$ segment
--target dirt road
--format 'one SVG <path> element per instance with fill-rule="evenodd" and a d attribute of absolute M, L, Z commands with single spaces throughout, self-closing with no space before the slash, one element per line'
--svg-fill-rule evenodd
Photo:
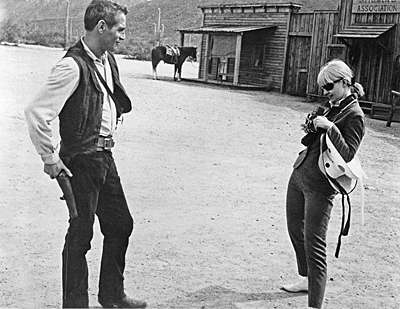
<path fill-rule="evenodd" d="M 301 98 L 273 93 L 235 90 L 190 82 L 171 82 L 172 66 L 162 64 L 159 69 L 160 81 L 151 80 L 151 63 L 128 60 L 118 57 L 123 82 L 132 98 L 135 107 L 118 130 L 114 152 L 121 177 L 136 225 L 127 257 L 126 290 L 128 294 L 148 301 L 149 308 L 218 309 L 305 308 L 307 303 L 307 296 L 288 294 L 279 289 L 280 285 L 297 279 L 296 264 L 285 226 L 285 191 L 292 164 L 302 147 L 300 125 L 312 106 Z M 37 47 L 0 47 L 0 102 L 2 127 L 0 161 L 0 308 L 56 308 L 61 306 L 61 253 L 68 217 L 65 204 L 59 200 L 60 188 L 42 172 L 43 166 L 29 139 L 22 109 L 44 80 L 50 69 L 65 52 L 59 50 Z M 338 198 L 332 216 L 328 238 L 329 277 L 324 308 L 360 308 L 365 309 L 398 308 L 400 303 L 400 286 L 399 263 L 400 187 L 399 122 L 386 129 L 385 122 L 367 119 L 367 131 L 360 153 L 364 168 L 369 177 L 365 184 L 365 227 L 360 224 L 360 189 L 352 195 L 353 215 L 350 235 L 344 238 L 340 259 L 335 259 L 334 254 L 341 216 Z M 99 307 L 96 296 L 102 237 L 96 222 L 92 249 L 88 254 L 90 274 L 90 300 L 92 308 Z M 183 77 L 196 78 L 196 68 L 187 62 L 183 70 Z"/>

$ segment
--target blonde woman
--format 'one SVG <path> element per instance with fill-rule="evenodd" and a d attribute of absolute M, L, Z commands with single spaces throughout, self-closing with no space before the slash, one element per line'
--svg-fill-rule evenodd
<path fill-rule="evenodd" d="M 348 162 L 353 159 L 359 147 L 365 132 L 364 115 L 357 99 L 365 94 L 363 88 L 359 83 L 355 83 L 353 72 L 342 60 L 333 60 L 322 67 L 319 73 L 317 81 L 322 88 L 329 101 L 325 109 L 308 118 L 305 130 L 308 134 L 301 141 L 306 148 L 299 154 L 289 181 L 287 190 L 286 211 L 288 232 L 296 255 L 298 271 L 300 278 L 299 282 L 282 286 L 284 290 L 295 293 L 300 292 L 308 293 L 308 308 L 322 308 L 327 278 L 326 241 L 327 230 L 334 198 L 338 193 L 320 169 L 318 163 L 320 152 L 322 134 L 326 134 L 330 139 L 344 160 Z"/>

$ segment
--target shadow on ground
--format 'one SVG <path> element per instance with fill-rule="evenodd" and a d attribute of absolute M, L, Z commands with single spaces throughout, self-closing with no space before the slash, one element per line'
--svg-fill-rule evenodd
<path fill-rule="evenodd" d="M 220 286 L 209 286 L 187 295 L 183 297 L 179 297 L 171 300 L 165 303 L 161 304 L 160 308 L 194 308 L 203 309 L 218 308 L 218 309 L 265 308 L 267 302 L 283 299 L 287 299 L 296 297 L 307 296 L 303 293 L 297 294 L 292 294 L 282 291 L 269 291 L 261 293 L 246 293 L 234 291 Z"/>

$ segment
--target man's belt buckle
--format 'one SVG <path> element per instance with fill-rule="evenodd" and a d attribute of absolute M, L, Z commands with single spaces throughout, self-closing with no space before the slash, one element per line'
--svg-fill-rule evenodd
<path fill-rule="evenodd" d="M 114 142 L 112 138 L 104 138 L 104 141 L 103 146 L 104 150 L 111 150 L 114 145 Z"/>
<path fill-rule="evenodd" d="M 98 140 L 98 142 L 97 147 L 98 147 L 97 151 L 111 151 L 111 149 L 114 145 L 115 144 L 112 138 L 113 137 L 104 137 L 100 136 Z"/>

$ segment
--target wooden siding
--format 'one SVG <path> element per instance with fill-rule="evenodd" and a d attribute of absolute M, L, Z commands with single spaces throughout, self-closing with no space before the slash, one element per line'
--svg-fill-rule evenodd
<path fill-rule="evenodd" d="M 249 33 L 244 35 L 243 40 L 240 67 L 239 70 L 240 77 L 239 78 L 239 83 L 244 84 L 250 84 L 258 86 L 263 86 L 267 85 L 271 88 L 277 91 L 280 91 L 280 86 L 282 78 L 282 72 L 284 56 L 284 50 L 286 37 L 285 33 L 282 33 L 282 29 L 272 32 L 264 32 L 263 36 L 263 42 L 265 45 L 264 51 L 263 68 L 253 68 L 251 62 L 254 42 L 260 42 L 261 38 L 258 40 Z"/>
<path fill-rule="evenodd" d="M 264 65 L 262 69 L 255 69 L 251 67 L 252 45 L 253 41 L 251 32 L 243 32 L 242 49 L 239 70 L 239 84 L 246 84 L 258 86 L 269 86 L 270 90 L 281 91 L 282 78 L 283 74 L 287 29 L 290 10 L 288 6 L 274 6 L 272 7 L 265 7 L 260 10 L 249 10 L 251 9 L 239 10 L 207 9 L 203 10 L 203 26 L 222 25 L 235 25 L 258 26 L 263 26 L 267 24 L 272 24 L 277 26 L 276 30 L 272 33 L 268 31 L 265 32 L 265 50 Z M 206 55 L 204 38 L 203 40 L 201 54 Z M 199 73 L 199 78 L 204 78 L 204 68 Z M 205 59 L 201 59 L 204 65 Z"/>
<path fill-rule="evenodd" d="M 303 96 L 308 94 L 317 95 L 323 95 L 322 91 L 317 83 L 317 78 L 320 68 L 326 63 L 329 58 L 328 46 L 339 45 L 333 35 L 337 33 L 338 23 L 338 15 L 336 11 L 319 11 L 314 13 L 297 13 L 293 14 L 290 20 L 288 42 L 288 52 L 286 64 L 284 89 L 282 90 L 286 93 Z"/>
<path fill-rule="evenodd" d="M 348 25 L 356 23 L 378 24 L 389 24 L 398 23 L 399 14 L 351 14 L 352 1 L 347 2 L 343 0 L 340 7 L 342 11 L 318 11 L 308 14 L 297 13 L 292 15 L 289 26 L 288 51 L 285 74 L 284 92 L 297 95 L 323 96 L 323 92 L 317 84 L 317 78 L 320 68 L 327 62 L 333 58 L 330 51 L 331 46 L 340 49 L 341 45 L 344 51 L 339 57 L 350 65 L 355 74 L 356 81 L 363 85 L 366 95 L 360 100 L 370 104 L 374 102 L 388 104 L 390 100 L 390 90 L 400 90 L 400 78 L 394 78 L 394 66 L 396 59 L 400 54 L 398 50 L 399 35 L 395 27 L 379 37 L 379 41 L 371 39 L 348 39 L 340 40 L 334 37 L 341 29 L 345 29 Z M 304 94 L 304 80 L 307 74 L 307 88 Z M 311 35 L 311 48 L 307 48 L 308 40 Z M 309 61 L 308 68 L 304 67 L 308 57 Z M 400 72 L 400 61 L 396 75 Z M 312 25 L 312 29 L 306 25 Z"/>
<path fill-rule="evenodd" d="M 320 97 L 324 95 L 317 83 L 317 76 L 321 67 L 330 60 L 334 58 L 340 58 L 349 64 L 355 73 L 355 80 L 363 85 L 366 93 L 361 101 L 369 104 L 378 103 L 389 103 L 391 90 L 400 91 L 400 32 L 397 25 L 400 21 L 400 14 L 384 13 L 352 13 L 353 0 L 339 0 L 339 6 L 337 11 L 315 11 L 311 13 L 298 13 L 296 7 L 284 6 L 268 6 L 255 9 L 248 7 L 221 7 L 203 8 L 203 26 L 230 25 L 257 26 L 263 26 L 267 24 L 273 24 L 277 26 L 274 32 L 265 32 L 263 38 L 265 45 L 265 55 L 262 68 L 252 68 L 252 57 L 254 42 L 260 42 L 259 38 L 254 37 L 257 31 L 242 32 L 242 42 L 238 82 L 241 84 L 267 86 L 272 90 L 298 95 Z M 361 38 L 349 38 L 343 30 L 354 24 L 395 24 L 395 26 L 375 39 Z M 208 35 L 204 35 L 202 41 L 200 78 L 207 79 L 207 72 L 205 72 L 206 39 Z M 216 68 L 211 68 L 212 74 L 216 76 Z M 342 37 L 334 37 L 341 32 Z M 229 68 L 230 74 L 234 68 Z"/>
<path fill-rule="evenodd" d="M 318 12 L 314 13 L 313 36 L 311 50 L 311 55 L 309 67 L 307 94 L 323 95 L 323 92 L 317 83 L 317 77 L 320 69 L 328 60 L 328 51 L 329 45 L 337 43 L 337 40 L 332 36 L 337 33 L 337 26 L 339 21 L 337 12 L 332 11 L 330 12 Z"/>
<path fill-rule="evenodd" d="M 351 24 L 351 17 L 352 19 L 351 13 L 353 2 L 352 0 L 348 1 L 349 0 L 339 0 L 339 29 L 343 29 L 347 26 Z"/>
<path fill-rule="evenodd" d="M 351 66 L 355 72 L 356 80 L 362 84 L 365 90 L 366 94 L 361 100 L 369 103 L 381 103 L 390 104 L 390 90 L 400 90 L 400 79 L 396 77 L 399 68 L 396 67 L 397 59 L 400 55 L 400 36 L 397 25 L 400 21 L 400 14 L 384 13 L 352 13 L 353 0 L 340 0 L 339 11 L 340 20 L 339 25 L 339 31 L 353 24 L 397 24 L 392 29 L 378 38 L 379 41 L 370 39 L 347 39 L 345 43 L 348 45 L 347 52 L 347 61 Z M 356 57 L 350 55 L 355 52 Z"/>
<path fill-rule="evenodd" d="M 294 95 L 305 96 L 306 94 L 309 69 L 309 65 L 311 53 L 311 45 L 314 14 L 292 14 L 290 22 L 288 36 L 288 48 L 287 52 L 285 77 L 283 85 L 283 92 Z"/>
<path fill-rule="evenodd" d="M 287 70 L 285 75 L 284 92 L 289 94 L 301 96 L 305 96 L 307 90 L 308 70 L 310 58 L 311 40 L 311 36 L 307 36 L 303 35 L 299 36 L 293 35 L 289 39 L 290 41 L 286 66 Z"/>
<path fill-rule="evenodd" d="M 356 80 L 364 87 L 366 94 L 362 99 L 371 102 L 389 102 L 392 67 L 391 51 L 386 51 L 376 44 L 372 44 L 369 42 L 362 42 L 360 47 L 363 51 L 357 64 L 359 74 L 356 76 Z"/>

